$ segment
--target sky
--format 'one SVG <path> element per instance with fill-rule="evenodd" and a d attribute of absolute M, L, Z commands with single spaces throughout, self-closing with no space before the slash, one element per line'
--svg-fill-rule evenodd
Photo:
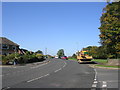
<path fill-rule="evenodd" d="M 102 9 L 106 6 L 106 2 L 3 2 L 2 5 L 2 37 L 5 37 L 11 40 L 20 45 L 20 48 L 23 48 L 32 51 L 42 50 L 45 55 L 45 51 L 47 50 L 47 54 L 54 55 L 56 55 L 59 49 L 64 49 L 65 55 L 70 56 L 77 52 L 77 50 L 81 50 L 83 47 L 92 46 L 100 46 L 99 41 L 100 41 L 99 36 L 100 32 L 98 28 L 100 27 L 100 18 L 102 14 Z"/>

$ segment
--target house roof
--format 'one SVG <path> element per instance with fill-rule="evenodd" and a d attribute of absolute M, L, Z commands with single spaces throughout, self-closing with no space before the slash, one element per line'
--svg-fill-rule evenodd
<path fill-rule="evenodd" d="M 0 44 L 4 44 L 11 45 L 19 46 L 19 45 L 8 39 L 4 37 L 0 37 Z"/>

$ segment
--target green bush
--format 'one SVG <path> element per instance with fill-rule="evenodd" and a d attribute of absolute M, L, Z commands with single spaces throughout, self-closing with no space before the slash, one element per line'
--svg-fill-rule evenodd
<path fill-rule="evenodd" d="M 43 59 L 44 57 L 44 55 L 40 54 L 36 54 L 36 57 L 39 59 Z"/>
<path fill-rule="evenodd" d="M 6 64 L 8 62 L 12 62 L 16 59 L 14 58 L 18 59 L 20 55 L 21 54 L 15 53 L 11 54 L 10 54 L 6 56 L 4 55 L 2 55 L 2 64 Z"/>
<path fill-rule="evenodd" d="M 44 60 L 44 55 L 40 54 L 32 54 L 29 52 L 25 53 L 27 54 L 22 55 L 18 53 L 8 54 L 10 55 L 5 56 L 3 55 L 1 56 L 2 60 L 2 64 L 6 64 L 8 62 L 12 62 L 16 59 L 18 64 L 23 64 L 35 62 L 42 61 Z"/>

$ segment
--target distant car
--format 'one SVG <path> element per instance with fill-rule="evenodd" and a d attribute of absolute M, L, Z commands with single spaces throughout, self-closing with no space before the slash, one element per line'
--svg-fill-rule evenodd
<path fill-rule="evenodd" d="M 58 58 L 58 56 L 55 56 L 55 58 Z"/>
<path fill-rule="evenodd" d="M 62 59 L 66 59 L 67 60 L 68 59 L 67 56 L 63 56 L 63 57 L 60 58 Z"/>

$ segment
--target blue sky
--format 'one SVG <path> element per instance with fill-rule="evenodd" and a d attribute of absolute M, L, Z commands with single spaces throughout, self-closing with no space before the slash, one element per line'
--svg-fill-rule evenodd
<path fill-rule="evenodd" d="M 5 2 L 1 5 L 3 5 L 2 10 L 3 19 L 2 23 L 2 27 L 3 31 L 2 36 L 6 37 L 20 45 L 20 48 L 23 48 L 34 51 L 41 50 L 45 53 L 45 48 L 47 48 L 47 53 L 52 55 L 56 55 L 57 51 L 60 49 L 64 49 L 66 55 L 69 56 L 76 52 L 77 50 L 81 50 L 84 47 L 91 46 L 99 46 L 99 36 L 98 36 L 100 33 L 98 28 L 100 25 L 100 17 L 102 14 L 102 9 L 106 6 L 106 2 L 55 2 L 16 2 L 18 3 L 12 2 L 13 3 L 7 2 Z"/>

